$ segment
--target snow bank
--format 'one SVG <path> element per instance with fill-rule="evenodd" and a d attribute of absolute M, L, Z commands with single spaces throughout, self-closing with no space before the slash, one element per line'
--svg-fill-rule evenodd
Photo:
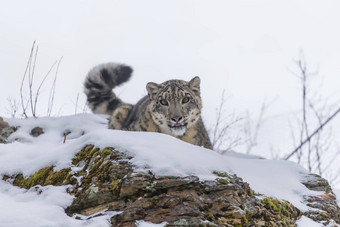
<path fill-rule="evenodd" d="M 242 157 L 223 155 L 207 149 L 189 144 L 170 136 L 158 133 L 132 132 L 108 130 L 106 116 L 87 114 L 56 118 L 45 118 L 21 120 L 13 119 L 6 119 L 11 125 L 21 127 L 9 139 L 14 142 L 7 144 L 0 144 L 0 175 L 6 174 L 11 175 L 21 173 L 27 176 L 46 166 L 54 165 L 57 170 L 70 166 L 72 157 L 86 144 L 93 144 L 102 148 L 110 145 L 121 151 L 127 152 L 133 157 L 132 162 L 143 171 L 146 167 L 158 175 L 169 175 L 182 176 L 197 175 L 201 180 L 215 179 L 214 171 L 225 171 L 236 174 L 249 184 L 258 193 L 277 198 L 287 200 L 300 209 L 305 210 L 306 206 L 302 202 L 302 196 L 312 194 L 300 181 L 302 175 L 308 172 L 297 164 L 287 161 L 276 161 Z M 19 214 L 10 212 L 22 209 L 29 211 L 17 223 L 23 223 L 29 216 L 33 219 L 41 217 L 41 223 L 48 225 L 50 220 L 55 219 L 55 226 L 66 225 L 92 225 L 89 223 L 73 219 L 64 214 L 63 209 L 71 203 L 71 198 L 65 191 L 65 187 L 44 187 L 42 194 L 13 187 L 7 183 L 0 181 L 0 201 L 5 201 L 6 206 L 0 207 L 0 223 L 7 223 Z M 45 133 L 36 138 L 30 135 L 31 129 L 37 126 L 42 127 Z M 66 142 L 64 144 L 64 134 L 67 130 L 71 132 L 66 138 Z M 106 219 L 97 220 L 101 222 L 107 222 Z M 4 207 L 11 207 L 14 209 L 8 209 Z"/>
<path fill-rule="evenodd" d="M 75 227 L 86 226 L 90 227 L 103 226 L 109 226 L 108 217 L 105 216 L 94 218 L 90 220 L 77 220 L 66 215 L 64 208 L 71 204 L 73 198 L 66 191 L 67 186 L 61 186 L 57 187 L 51 186 L 40 187 L 38 186 L 27 190 L 21 189 L 3 181 L 0 181 L 0 199 L 1 203 L 0 210 L 0 226 L 4 226 L 19 227 L 23 226 L 32 227 L 61 226 L 70 226 Z"/>

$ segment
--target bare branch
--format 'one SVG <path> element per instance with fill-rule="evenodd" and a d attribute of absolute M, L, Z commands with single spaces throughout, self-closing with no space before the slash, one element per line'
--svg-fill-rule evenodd
<path fill-rule="evenodd" d="M 27 107 L 30 107 L 32 116 L 37 118 L 37 110 L 38 100 L 40 95 L 40 91 L 47 78 L 58 62 L 58 63 L 53 83 L 50 92 L 48 106 L 48 116 L 50 116 L 52 109 L 54 98 L 56 85 L 56 81 L 60 64 L 62 59 L 62 56 L 59 61 L 55 61 L 53 65 L 52 65 L 47 73 L 43 78 L 35 92 L 34 86 L 36 82 L 35 77 L 35 70 L 37 61 L 38 51 L 38 46 L 35 40 L 32 45 L 32 46 L 25 71 L 21 82 L 20 91 L 20 98 L 23 117 L 28 118 Z M 24 85 L 27 79 L 28 98 L 25 99 L 24 94 Z"/>
<path fill-rule="evenodd" d="M 337 115 L 340 111 L 340 108 L 338 109 L 317 128 L 309 137 L 302 141 L 302 143 L 292 152 L 283 159 L 287 160 L 293 155 L 307 142 L 321 130 Z"/>
<path fill-rule="evenodd" d="M 31 108 L 31 110 L 33 117 L 37 117 L 35 116 L 35 112 L 33 104 L 33 81 L 35 73 L 35 68 L 36 62 L 38 51 L 38 44 L 35 49 L 35 53 L 33 61 L 33 63 L 31 59 L 29 66 L 28 82 L 29 90 L 29 101 Z"/>
<path fill-rule="evenodd" d="M 224 106 L 226 102 L 225 95 L 225 91 L 223 90 L 222 94 L 219 108 L 216 109 L 216 121 L 214 125 L 213 132 L 212 145 L 216 151 L 217 150 L 220 149 L 223 145 L 223 151 L 222 149 L 221 153 L 225 153 L 225 152 L 234 148 L 242 144 L 242 140 L 240 136 L 238 135 L 230 134 L 229 132 L 240 123 L 243 119 L 242 117 L 238 117 L 234 114 L 225 115 L 225 110 Z"/>
<path fill-rule="evenodd" d="M 88 109 L 88 104 L 86 101 L 83 107 L 82 112 L 83 113 L 85 113 Z"/>
<path fill-rule="evenodd" d="M 75 114 L 77 114 L 78 103 L 79 97 L 79 93 L 77 93 L 77 96 L 75 106 Z"/>
<path fill-rule="evenodd" d="M 50 68 L 46 75 L 45 75 L 38 88 L 36 92 L 34 103 L 33 114 L 34 117 L 36 117 L 36 109 L 38 101 L 39 94 L 40 90 L 46 79 L 50 74 L 50 73 L 56 64 L 58 62 L 54 62 L 52 66 Z"/>
<path fill-rule="evenodd" d="M 64 57 L 61 57 L 58 62 L 55 75 L 51 90 L 50 91 L 49 99 L 48 101 L 48 105 L 47 116 L 51 116 L 52 109 L 54 102 L 55 92 L 56 86 L 56 82 L 59 70 L 60 64 L 63 58 Z"/>
<path fill-rule="evenodd" d="M 25 71 L 21 82 L 20 91 L 21 107 L 22 107 L 23 115 L 26 118 L 28 118 L 28 116 L 26 112 L 27 104 L 25 107 L 24 101 L 23 90 L 23 86 L 27 73 L 30 69 L 30 67 L 32 59 L 36 41 L 34 41 L 32 45 L 29 57 Z M 30 75 L 29 76 L 30 78 Z"/>
<path fill-rule="evenodd" d="M 17 113 L 18 112 L 20 103 L 14 98 L 13 97 L 9 97 L 8 99 L 7 97 L 7 100 L 9 104 L 9 108 L 8 113 L 12 116 L 10 117 L 15 118 Z"/>

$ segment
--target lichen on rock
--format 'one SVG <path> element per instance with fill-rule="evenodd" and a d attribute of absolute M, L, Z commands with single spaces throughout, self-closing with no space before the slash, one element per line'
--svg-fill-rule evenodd
<path fill-rule="evenodd" d="M 287 226 L 291 225 L 289 218 L 290 218 L 303 215 L 302 214 L 302 212 L 296 208 L 290 203 L 287 201 L 279 201 L 279 200 L 267 197 L 261 201 L 265 206 L 269 210 L 278 217 L 279 217 L 283 224 Z M 288 216 L 288 220 L 287 218 Z"/>
<path fill-rule="evenodd" d="M 45 186 L 48 185 L 53 185 L 57 186 L 71 184 L 75 182 L 75 178 L 70 174 L 71 170 L 71 168 L 63 169 L 59 171 L 54 171 L 54 167 L 53 166 L 49 166 L 41 169 L 28 178 L 24 178 L 22 174 L 17 175 L 14 179 L 13 184 L 13 185 L 28 189 L 34 186 L 39 185 Z"/>

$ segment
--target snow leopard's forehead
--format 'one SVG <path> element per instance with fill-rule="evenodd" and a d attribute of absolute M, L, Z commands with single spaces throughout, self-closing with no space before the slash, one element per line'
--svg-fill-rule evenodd
<path fill-rule="evenodd" d="M 194 95 L 192 91 L 188 86 L 188 82 L 181 80 L 170 80 L 165 82 L 164 81 L 161 85 L 161 88 L 159 92 L 159 93 L 163 98 L 168 99 L 172 99 L 181 98 L 190 94 L 192 96 Z"/>

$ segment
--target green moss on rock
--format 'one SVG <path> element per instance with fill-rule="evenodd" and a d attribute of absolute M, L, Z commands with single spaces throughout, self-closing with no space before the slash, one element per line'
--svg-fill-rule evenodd
<path fill-rule="evenodd" d="M 229 184 L 229 181 L 227 179 L 223 178 L 218 178 L 216 179 L 219 183 L 227 185 Z"/>
<path fill-rule="evenodd" d="M 224 172 L 217 171 L 213 171 L 213 174 L 220 177 L 225 177 L 230 178 L 230 175 L 228 173 Z"/>
<path fill-rule="evenodd" d="M 266 197 L 261 202 L 266 205 L 269 209 L 279 214 L 281 214 L 286 215 L 288 212 L 288 208 L 290 204 L 287 202 L 282 202 L 278 200 L 272 198 Z"/>
<path fill-rule="evenodd" d="M 120 190 L 118 185 L 119 181 L 120 180 L 116 180 L 112 182 L 112 191 L 115 195 L 119 196 L 119 194 Z"/>
<path fill-rule="evenodd" d="M 206 218 L 208 219 L 206 220 L 213 221 L 214 219 L 214 214 L 211 212 L 208 213 Z"/>
<path fill-rule="evenodd" d="M 102 156 L 100 157 L 107 158 L 105 157 L 109 156 L 113 155 L 113 151 L 111 150 L 114 148 L 108 147 L 107 147 L 103 149 L 100 154 Z"/>
<path fill-rule="evenodd" d="M 250 189 L 248 193 L 248 197 L 249 195 L 250 197 L 254 195 L 255 193 L 255 191 L 251 189 Z"/>
<path fill-rule="evenodd" d="M 60 185 L 67 184 L 71 181 L 72 175 L 70 175 L 70 173 L 71 169 L 69 168 L 54 172 L 53 170 L 54 168 L 53 166 L 49 166 L 41 169 L 28 178 L 24 178 L 22 174 L 18 175 L 14 180 L 13 185 L 28 189 L 34 186 L 39 185 L 45 186 L 46 185 L 54 185 L 58 186 Z"/>
<path fill-rule="evenodd" d="M 287 201 L 280 201 L 272 198 L 266 197 L 260 202 L 265 205 L 266 208 L 270 210 L 278 216 L 276 217 L 279 217 L 283 223 L 289 224 L 288 218 L 294 217 L 297 218 L 301 216 L 301 211 L 296 208 L 290 203 Z"/>
<path fill-rule="evenodd" d="M 21 174 L 17 175 L 13 181 L 13 185 L 28 189 L 36 185 L 43 185 L 41 186 L 50 185 L 54 185 L 56 186 L 70 184 L 75 184 L 78 182 L 74 176 L 83 176 L 87 174 L 85 170 L 86 170 L 92 160 L 92 157 L 98 155 L 100 149 L 95 147 L 92 145 L 87 145 L 79 152 L 75 156 L 72 161 L 72 165 L 79 166 L 82 162 L 84 165 L 84 169 L 76 173 L 71 173 L 71 168 L 62 169 L 58 171 L 54 171 L 54 167 L 52 166 L 46 167 L 39 170 L 30 177 L 26 178 Z M 107 149 L 106 154 L 107 156 L 109 149 Z M 99 155 L 99 160 L 103 160 L 102 159 Z M 98 167 L 98 164 L 94 167 Z"/>
<path fill-rule="evenodd" d="M 246 216 L 244 216 L 244 218 L 243 216 L 241 220 L 243 224 L 247 224 L 248 222 L 248 220 Z"/>
<path fill-rule="evenodd" d="M 96 152 L 97 154 L 100 149 L 96 147 L 93 146 L 95 145 L 86 145 L 81 151 L 76 154 L 72 161 L 72 164 L 77 166 L 78 165 L 83 162 L 85 162 L 88 166 L 89 162 Z"/>

